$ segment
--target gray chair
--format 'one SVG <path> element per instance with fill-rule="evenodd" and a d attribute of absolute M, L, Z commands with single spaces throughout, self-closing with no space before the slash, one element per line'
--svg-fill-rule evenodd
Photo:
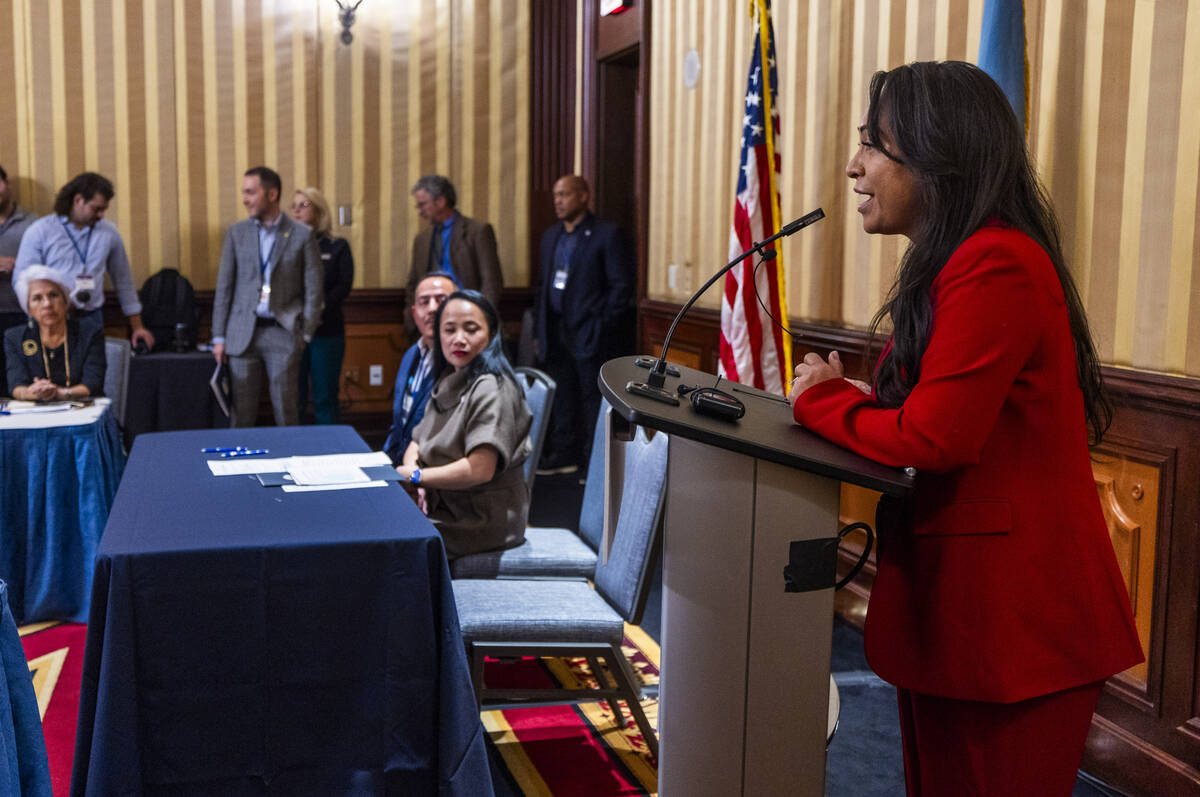
<path fill-rule="evenodd" d="M 531 492 L 546 433 L 556 387 L 554 380 L 544 372 L 532 367 L 518 367 L 514 369 L 525 396 L 526 402 L 533 416 L 533 421 L 529 434 L 532 449 L 524 464 L 525 480 L 528 487 Z"/>
<path fill-rule="evenodd" d="M 132 351 L 130 341 L 121 338 L 105 337 L 106 368 L 103 386 L 104 394 L 112 400 L 111 411 L 120 426 L 124 429 L 126 400 Z"/>
<path fill-rule="evenodd" d="M 513 548 L 463 556 L 451 562 L 451 573 L 454 578 L 541 577 L 572 578 L 590 578 L 596 565 L 596 551 L 600 546 L 603 522 L 604 480 L 606 471 L 604 438 L 609 404 L 603 399 L 596 424 L 579 520 L 579 533 L 563 527 L 527 527 L 524 542 Z"/>
<path fill-rule="evenodd" d="M 573 702 L 579 700 L 607 700 L 619 722 L 623 721 L 617 698 L 624 699 L 654 756 L 658 754 L 658 740 L 639 702 L 640 686 L 621 650 L 625 622 L 639 623 L 649 587 L 648 573 L 658 536 L 666 484 L 667 435 L 660 433 L 650 440 L 640 429 L 625 451 L 624 485 L 618 519 L 607 561 L 597 561 L 593 575 L 595 590 L 582 580 L 465 579 L 452 582 L 461 630 L 468 649 L 476 695 L 480 704 L 518 700 Z M 600 689 L 489 689 L 484 682 L 484 659 L 488 657 L 550 656 L 587 658 Z M 598 665 L 601 658 L 607 663 L 607 671 Z"/>

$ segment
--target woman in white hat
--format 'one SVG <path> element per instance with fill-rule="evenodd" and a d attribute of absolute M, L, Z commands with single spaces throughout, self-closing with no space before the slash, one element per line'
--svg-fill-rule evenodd
<path fill-rule="evenodd" d="M 13 286 L 21 307 L 29 317 L 28 325 L 11 328 L 4 333 L 8 383 L 14 398 L 35 401 L 69 400 L 101 395 L 106 366 L 103 331 L 99 328 L 82 339 L 77 321 L 68 319 L 70 279 L 57 269 L 42 265 L 33 265 L 22 271 Z"/>

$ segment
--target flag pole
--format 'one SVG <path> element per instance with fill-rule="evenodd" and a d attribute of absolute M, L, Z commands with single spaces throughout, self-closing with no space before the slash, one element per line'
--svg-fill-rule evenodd
<path fill-rule="evenodd" d="M 759 20 L 760 64 L 763 71 L 763 95 L 765 126 L 764 134 L 768 161 L 767 177 L 772 205 L 772 234 L 780 231 L 781 221 L 779 187 L 776 182 L 775 155 L 775 123 L 772 96 L 771 68 L 768 59 L 770 40 L 770 26 L 766 0 L 754 0 Z M 781 373 L 785 395 L 792 371 L 792 342 L 787 307 L 786 277 L 784 269 L 779 266 L 782 258 L 778 258 L 769 265 L 776 270 L 776 280 L 779 299 L 780 324 L 788 331 L 780 337 L 782 342 Z"/>

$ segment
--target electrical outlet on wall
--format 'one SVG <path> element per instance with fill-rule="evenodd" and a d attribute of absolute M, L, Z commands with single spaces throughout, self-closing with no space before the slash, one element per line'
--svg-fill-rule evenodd
<path fill-rule="evenodd" d="M 383 382 L 383 368 L 382 364 L 373 364 L 369 366 L 369 386 L 381 386 Z"/>

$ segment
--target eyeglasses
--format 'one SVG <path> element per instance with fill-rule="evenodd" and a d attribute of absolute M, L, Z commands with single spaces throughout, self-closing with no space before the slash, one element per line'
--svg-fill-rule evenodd
<path fill-rule="evenodd" d="M 306 209 L 312 207 L 312 202 L 307 200 L 299 202 L 293 203 L 292 206 L 293 211 L 301 209 Z"/>

